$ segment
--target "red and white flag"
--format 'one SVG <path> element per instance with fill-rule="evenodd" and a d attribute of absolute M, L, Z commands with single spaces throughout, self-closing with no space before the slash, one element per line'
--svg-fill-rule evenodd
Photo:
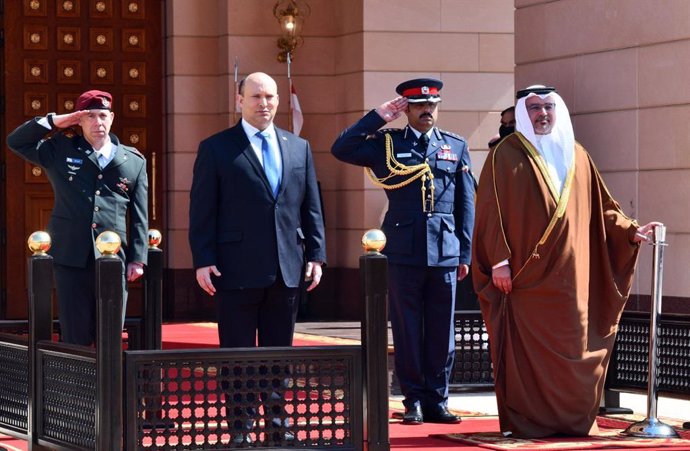
<path fill-rule="evenodd" d="M 304 122 L 304 120 L 302 112 L 295 88 L 293 83 L 291 87 L 291 97 L 292 129 L 294 134 L 299 136 Z"/>

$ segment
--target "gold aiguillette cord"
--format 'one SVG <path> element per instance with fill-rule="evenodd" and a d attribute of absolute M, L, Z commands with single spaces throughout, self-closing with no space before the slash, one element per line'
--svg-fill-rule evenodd
<path fill-rule="evenodd" d="M 386 162 L 387 167 L 390 172 L 386 177 L 380 178 L 376 177 L 371 168 L 365 168 L 365 171 L 374 185 L 382 188 L 386 190 L 392 190 L 401 188 L 408 185 L 421 177 L 422 208 L 424 212 L 430 211 L 434 211 L 434 191 L 433 174 L 429 165 L 427 162 L 420 164 L 408 166 L 400 163 L 394 158 L 392 139 L 390 134 L 384 134 L 385 138 Z M 388 180 L 396 176 L 408 177 L 400 182 L 392 184 L 387 184 Z M 426 192 L 426 187 L 427 181 L 429 182 L 430 198 L 430 209 L 427 211 Z"/>

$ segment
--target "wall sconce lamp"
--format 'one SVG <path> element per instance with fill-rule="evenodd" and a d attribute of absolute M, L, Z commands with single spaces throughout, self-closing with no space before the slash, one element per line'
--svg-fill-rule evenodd
<path fill-rule="evenodd" d="M 298 0 L 277 0 L 273 9 L 273 13 L 281 27 L 282 35 L 277 41 L 277 46 L 281 51 L 276 58 L 281 62 L 286 62 L 288 53 L 290 53 L 291 59 L 294 59 L 294 52 L 296 48 L 302 45 L 303 39 L 301 35 L 304 19 L 309 16 L 311 11 L 309 5 L 304 1 L 300 1 L 298 6 Z"/>

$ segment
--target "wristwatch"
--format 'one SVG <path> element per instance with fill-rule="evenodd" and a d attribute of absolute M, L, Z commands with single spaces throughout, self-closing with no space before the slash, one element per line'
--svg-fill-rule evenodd
<path fill-rule="evenodd" d="M 47 120 L 51 128 L 51 129 L 56 128 L 56 127 L 53 120 L 53 115 L 54 117 L 56 113 L 52 112 L 46 115 Z"/>

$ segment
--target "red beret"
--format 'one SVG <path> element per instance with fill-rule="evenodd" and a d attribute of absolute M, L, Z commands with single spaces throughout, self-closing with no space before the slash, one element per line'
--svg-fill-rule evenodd
<path fill-rule="evenodd" d="M 80 95 L 76 103 L 76 110 L 103 109 L 111 110 L 112 104 L 112 95 L 106 92 L 98 90 L 90 90 Z"/>

